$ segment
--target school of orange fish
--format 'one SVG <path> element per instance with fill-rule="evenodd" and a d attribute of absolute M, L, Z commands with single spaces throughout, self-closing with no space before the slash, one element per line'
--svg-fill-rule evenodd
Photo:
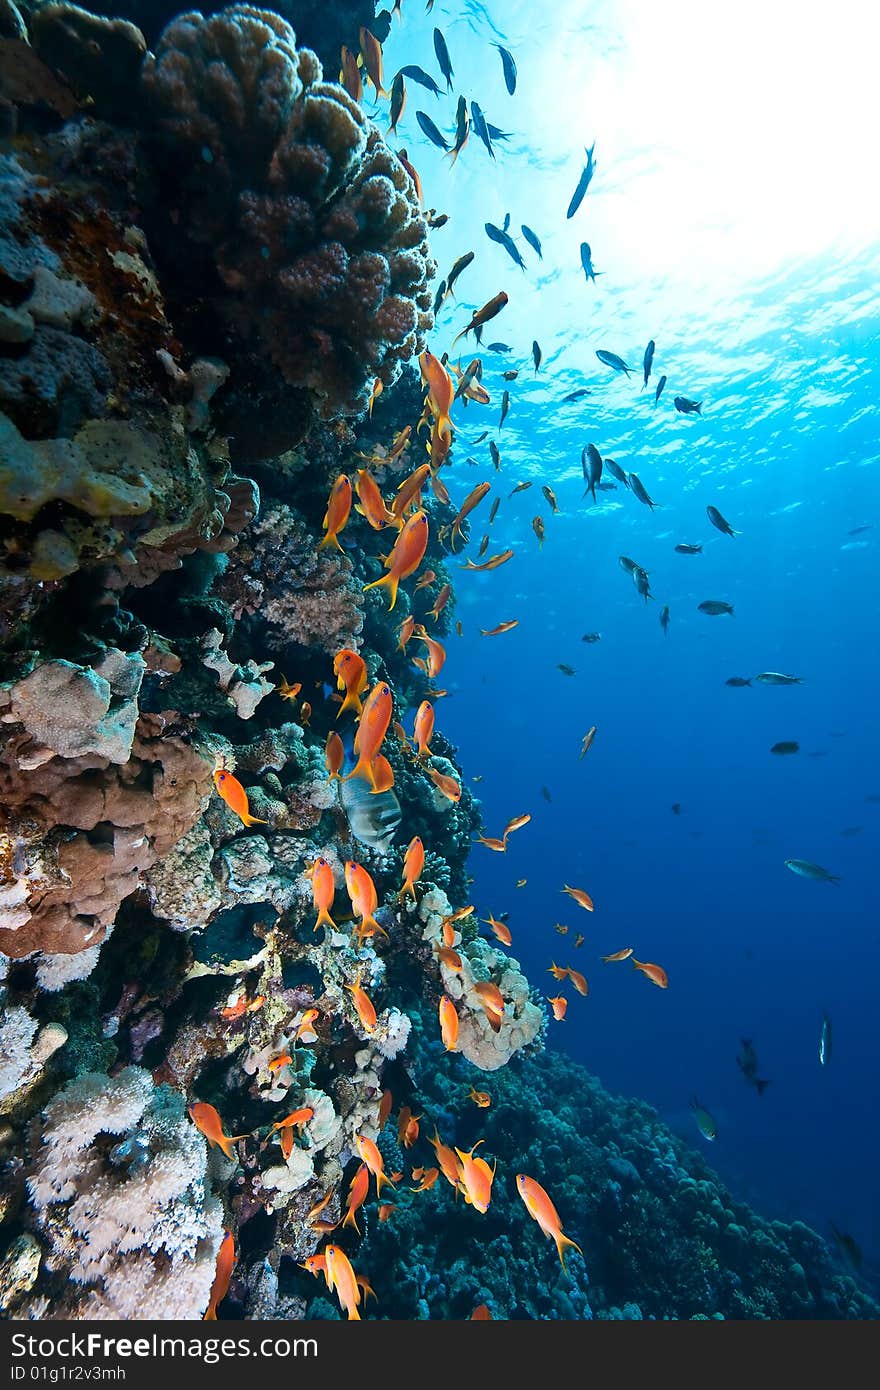
<path fill-rule="evenodd" d="M 420 419 L 397 433 L 387 449 L 378 448 L 363 462 L 382 469 L 405 460 L 413 444 L 423 436 L 428 460 L 413 469 L 388 500 L 368 466 L 336 478 L 329 493 L 319 548 L 344 549 L 341 540 L 354 506 L 375 532 L 396 532 L 390 551 L 381 557 L 385 574 L 363 587 L 387 590 L 389 611 L 394 609 L 400 585 L 419 573 L 428 545 L 431 522 L 421 500 L 427 486 L 439 505 L 455 514 L 436 536 L 451 555 L 470 538 L 465 523 L 492 489 L 488 480 L 476 485 L 456 511 L 440 474 L 449 461 L 455 432 L 451 414 L 457 401 L 488 405 L 479 357 L 464 367 L 427 350 L 419 358 L 424 404 Z M 343 776 L 345 749 L 339 733 L 331 729 L 323 751 L 328 780 L 364 779 L 377 795 L 394 786 L 394 771 L 382 748 L 391 736 L 443 795 L 457 803 L 462 786 L 429 763 L 435 720 L 434 704 L 426 698 L 417 709 L 411 738 L 394 716 L 394 692 L 385 680 L 370 685 L 366 661 L 347 647 L 334 656 L 333 674 L 342 697 L 336 720 L 350 712 L 356 721 L 353 768 Z M 490 1205 L 496 1166 L 477 1154 L 482 1139 L 468 1152 L 444 1144 L 436 1128 L 427 1141 L 434 1149 L 435 1167 L 412 1167 L 413 1191 L 428 1192 L 442 1176 L 476 1213 L 484 1214 Z M 393 1220 L 395 1203 L 382 1200 L 383 1187 L 395 1192 L 405 1173 L 387 1173 L 376 1141 L 359 1133 L 354 1140 L 360 1165 L 349 1183 L 341 1226 L 360 1234 L 357 1219 L 374 1179 L 379 1222 Z M 376 1294 L 339 1245 L 329 1242 L 301 1265 L 307 1272 L 323 1278 L 349 1320 L 358 1320 L 367 1298 Z M 372 877 L 363 866 L 350 860 L 344 866 L 357 946 L 385 932 L 375 916 L 380 901 Z M 518 1195 L 543 1234 L 554 1241 L 564 1270 L 566 1248 L 581 1249 L 565 1233 L 550 1196 L 534 1178 L 520 1172 L 515 1179 Z M 381 44 L 362 28 L 358 55 L 343 47 L 340 81 L 360 101 L 365 72 L 378 97 L 384 97 Z M 413 661 L 433 683 L 446 663 L 446 648 L 409 614 L 398 630 L 398 649 L 405 652 L 411 640 L 424 644 L 424 653 Z M 337 929 L 333 916 L 336 890 L 332 865 L 320 856 L 307 868 L 316 916 L 314 928 Z M 254 1136 L 226 1134 L 221 1116 L 212 1105 L 200 1102 L 189 1107 L 189 1116 L 209 1142 L 233 1158 L 233 1145 Z M 214 771 L 215 790 L 246 827 L 264 823 L 250 813 L 247 791 L 223 762 Z M 205 1319 L 215 1319 L 237 1262 L 233 1235 L 225 1234 Z M 404 852 L 400 900 L 415 894 L 425 862 L 425 844 L 415 835 Z M 455 947 L 455 923 L 474 913 L 470 904 L 444 918 L 437 960 L 459 973 L 464 965 Z M 314 1111 L 303 1106 L 272 1124 L 265 1138 L 277 1134 L 285 1159 Z M 369 1035 L 377 1026 L 377 1013 L 358 972 L 346 986 L 363 1030 Z M 444 992 L 438 1005 L 440 1037 L 447 1051 L 456 1052 L 460 1020 L 453 1000 Z M 490 1026 L 498 1032 L 506 1007 L 499 986 L 487 981 L 474 987 Z M 601 958 L 606 963 L 628 960 L 660 989 L 669 984 L 661 965 L 637 960 L 629 947 Z M 503 291 L 474 313 L 450 347 L 494 318 L 509 301 Z M 420 1137 L 420 1117 L 403 1105 L 398 1114 L 398 1142 L 409 1151 Z M 532 819 L 525 813 L 510 820 L 499 837 L 479 836 L 477 842 L 494 852 L 507 853 L 509 838 Z M 321 1216 L 335 1194 L 332 1190 L 313 1206 L 306 1220 L 318 1236 L 330 1236 L 338 1225 Z M 581 997 L 589 993 L 585 974 L 553 961 L 549 968 L 556 982 L 568 981 Z M 493 571 L 514 557 L 510 548 L 477 562 L 468 558 L 460 568 L 470 571 Z M 291 1047 L 316 1041 L 317 1009 L 306 1010 Z M 265 1000 L 244 995 L 222 1012 L 229 1018 L 261 1007 Z M 501 945 L 513 944 L 506 922 L 490 914 L 483 919 Z M 564 884 L 561 890 L 585 911 L 594 912 L 594 903 L 585 889 Z M 437 621 L 451 596 L 451 585 L 443 584 L 427 616 Z M 555 1021 L 564 1020 L 569 1000 L 561 994 L 547 997 Z M 290 703 L 300 696 L 302 685 L 282 679 L 276 693 Z M 394 1098 L 386 1089 L 379 1105 L 379 1132 L 390 1118 Z M 482 1110 L 491 1106 L 491 1094 L 470 1088 L 467 1098 Z M 273 1074 L 292 1062 L 287 1050 L 267 1063 Z M 513 619 L 481 633 L 498 637 L 518 625 Z M 402 150 L 399 156 L 422 197 L 419 177 Z M 438 578 L 430 569 L 415 580 L 416 591 Z M 597 733 L 595 726 L 585 734 L 579 757 L 584 757 Z M 312 706 L 302 700 L 298 717 L 307 726 Z M 484 1303 L 470 1315 L 475 1320 L 492 1319 Z M 369 414 L 383 386 L 377 378 L 369 400 Z M 555 513 L 557 501 L 548 487 L 544 493 Z M 543 544 L 543 522 L 533 528 Z M 556 932 L 566 936 L 569 927 L 557 923 Z M 403 107 L 398 97 L 393 129 Z M 484 556 L 489 540 L 484 537 L 479 554 Z M 433 688 L 434 701 L 447 693 Z"/>

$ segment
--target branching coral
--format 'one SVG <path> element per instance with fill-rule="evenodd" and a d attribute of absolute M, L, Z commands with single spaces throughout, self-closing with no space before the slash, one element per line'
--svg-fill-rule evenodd
<path fill-rule="evenodd" d="M 287 387 L 305 392 L 313 409 L 326 418 L 363 408 L 372 380 L 394 381 L 401 364 L 422 349 L 431 323 L 429 281 L 435 270 L 411 178 L 363 112 L 341 87 L 323 81 L 320 62 L 312 51 L 297 48 L 294 30 L 274 13 L 240 5 L 207 19 L 193 11 L 169 24 L 142 72 L 143 97 L 153 124 L 148 139 L 164 205 L 176 213 L 173 237 L 166 226 L 163 241 L 170 251 L 182 241 L 197 264 L 212 263 L 217 282 L 214 308 L 217 319 L 238 333 L 248 352 L 267 355 Z"/>
<path fill-rule="evenodd" d="M 32 1203 L 53 1247 L 49 1260 L 90 1292 L 83 1298 L 68 1295 L 70 1312 L 85 1318 L 167 1318 L 200 1316 L 207 1303 L 222 1231 L 222 1208 L 207 1188 L 206 1142 L 187 1118 L 183 1097 L 166 1086 L 154 1087 L 149 1071 L 129 1066 L 113 1078 L 89 1072 L 71 1083 L 46 1106 L 39 1130 L 36 1161 L 28 1183 Z"/>

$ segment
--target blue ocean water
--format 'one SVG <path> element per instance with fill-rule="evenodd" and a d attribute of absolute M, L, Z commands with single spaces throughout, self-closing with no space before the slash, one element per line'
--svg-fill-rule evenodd
<path fill-rule="evenodd" d="M 398 135 L 423 178 L 426 204 L 451 217 L 432 242 L 443 274 L 468 250 L 477 254 L 440 312 L 432 346 L 442 352 L 476 309 L 503 288 L 511 302 L 483 334 L 510 351 L 481 353 L 491 406 L 456 406 L 457 443 L 447 485 L 457 503 L 483 478 L 497 484 L 504 500 L 490 528 L 487 502 L 475 514 L 462 562 L 488 533 L 490 555 L 512 546 L 513 561 L 489 574 L 456 572 L 462 639 L 451 639 L 437 726 L 457 743 L 493 836 L 516 814 L 533 816 L 500 856 L 476 844 L 470 862 L 480 914 L 508 912 L 514 950 L 534 985 L 556 994 L 551 960 L 586 973 L 590 997 L 571 995 L 566 1021 L 551 1025 L 551 1043 L 593 1070 L 610 1089 L 647 1098 L 676 1129 L 703 1145 L 688 1108 L 696 1094 L 720 1130 L 708 1156 L 735 1191 L 768 1212 L 850 1231 L 875 1261 L 880 1247 L 876 1176 L 877 971 L 880 964 L 875 864 L 880 838 L 880 762 L 876 729 L 878 497 L 877 375 L 880 364 L 880 249 L 862 164 L 870 121 L 865 44 L 848 45 L 846 15 L 829 27 L 816 7 L 744 5 L 725 18 L 684 0 L 653 8 L 625 0 L 538 7 L 518 4 L 409 7 L 384 47 L 386 72 L 412 62 L 436 72 L 431 30 L 442 28 L 455 69 L 455 92 L 438 99 L 412 83 Z M 417 109 L 451 135 L 458 92 L 478 100 L 488 120 L 511 135 L 492 159 L 474 135 L 454 165 L 420 133 Z M 622 486 L 585 499 L 580 453 L 588 441 L 639 477 L 657 505 L 652 511 Z M 627 963 L 602 966 L 599 956 L 627 947 L 669 971 L 669 989 L 660 991 Z M 735 1064 L 741 1038 L 753 1039 L 768 1089 L 759 1097 Z M 731 688 L 724 682 L 767 670 L 797 674 L 802 685 Z M 525 272 L 483 230 L 509 214 Z M 786 870 L 786 858 L 813 860 L 841 878 L 839 884 L 809 882 Z M 565 211 L 593 141 L 597 172 L 577 215 Z M 618 563 L 624 554 L 649 571 L 653 599 L 644 601 Z M 494 42 L 508 47 L 518 63 L 517 93 L 509 97 Z M 823 1069 L 817 1056 L 823 1010 L 833 1019 L 833 1057 Z M 587 889 L 596 904 L 590 915 L 561 892 L 565 882 Z M 634 370 L 616 375 L 596 359 L 599 348 L 619 354 Z M 717 506 L 738 534 L 723 536 L 707 521 L 706 506 Z M 710 598 L 733 604 L 734 616 L 706 617 L 697 605 Z M 642 390 L 641 357 L 650 338 L 657 342 L 652 377 Z M 703 401 L 700 417 L 675 412 L 676 394 Z M 583 240 L 601 277 L 587 284 L 579 261 Z M 519 229 L 523 222 L 542 240 L 540 261 Z M 516 629 L 490 638 L 479 631 L 515 618 Z M 579 761 L 582 735 L 596 724 L 594 747 Z M 797 755 L 773 756 L 771 745 L 793 739 Z M 503 388 L 511 392 L 510 416 L 498 427 Z M 674 553 L 680 541 L 704 546 L 694 557 Z M 555 516 L 540 492 L 545 483 L 559 499 Z M 662 373 L 669 381 L 656 407 L 653 387 Z M 488 442 L 501 452 L 496 476 Z M 465 366 L 473 338 L 459 344 Z"/>

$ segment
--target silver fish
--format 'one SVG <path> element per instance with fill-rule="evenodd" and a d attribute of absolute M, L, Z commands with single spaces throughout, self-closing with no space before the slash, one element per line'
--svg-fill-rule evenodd
<path fill-rule="evenodd" d="M 799 859 L 787 859 L 783 862 L 789 870 L 797 875 L 816 882 L 827 882 L 836 884 L 840 882 L 839 876 L 834 875 L 821 866 L 811 862 Z"/>
<path fill-rule="evenodd" d="M 781 686 L 789 686 L 803 683 L 802 678 L 793 675 L 775 672 L 764 672 L 755 676 L 754 680 L 758 683 L 766 685 Z"/>
<path fill-rule="evenodd" d="M 822 1024 L 820 1029 L 819 1052 L 819 1057 L 820 1065 L 827 1066 L 830 1061 L 832 1050 L 832 1044 L 831 1021 L 827 1012 L 823 1012 Z"/>
<path fill-rule="evenodd" d="M 605 350 L 597 350 L 596 355 L 600 362 L 618 372 L 622 372 L 629 376 L 631 369 L 623 360 L 620 356 L 612 352 Z"/>
<path fill-rule="evenodd" d="M 363 844 L 384 853 L 388 853 L 402 818 L 400 802 L 393 790 L 377 794 L 372 792 L 368 781 L 360 777 L 340 783 L 341 801 L 347 816 L 352 835 Z"/>

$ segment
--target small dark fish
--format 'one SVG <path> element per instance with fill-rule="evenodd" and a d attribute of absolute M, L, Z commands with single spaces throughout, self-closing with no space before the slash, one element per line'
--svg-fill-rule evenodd
<path fill-rule="evenodd" d="M 509 302 L 509 297 L 506 292 L 501 291 L 479 309 L 473 312 L 470 323 L 453 339 L 452 348 L 458 340 L 473 331 L 478 342 L 480 342 L 484 325 L 499 314 Z"/>
<path fill-rule="evenodd" d="M 566 215 L 567 219 L 571 219 L 579 208 L 587 191 L 595 171 L 594 151 L 595 147 L 595 142 L 590 148 L 585 150 L 587 161 L 570 202 Z"/>
<path fill-rule="evenodd" d="M 489 516 L 489 526 L 493 523 L 498 511 L 500 504 L 500 497 L 496 497 L 492 505 Z"/>
<path fill-rule="evenodd" d="M 501 457 L 497 445 L 494 441 L 490 441 L 489 450 L 496 471 L 500 471 L 501 465 Z"/>
<path fill-rule="evenodd" d="M 482 434 L 473 441 L 475 446 L 484 441 L 488 436 L 488 430 L 482 432 Z"/>
<path fill-rule="evenodd" d="M 552 803 L 552 798 L 550 792 L 546 786 L 542 786 L 541 791 L 544 798 L 548 803 Z"/>
<path fill-rule="evenodd" d="M 670 619 L 670 611 L 668 606 L 664 606 L 661 610 L 659 616 L 660 624 L 664 632 L 664 635 L 668 636 L 668 631 Z"/>
<path fill-rule="evenodd" d="M 640 596 L 644 597 L 646 604 L 648 599 L 655 597 L 650 593 L 648 572 L 637 566 L 633 573 L 633 578 L 638 592 Z"/>
<path fill-rule="evenodd" d="M 827 1012 L 823 1012 L 818 1051 L 820 1065 L 827 1066 L 830 1062 L 832 1051 L 832 1040 L 831 1021 Z"/>
<path fill-rule="evenodd" d="M 525 264 L 514 242 L 507 232 L 488 222 L 485 225 L 485 230 L 490 239 L 503 246 L 514 262 L 520 269 L 525 270 Z"/>
<path fill-rule="evenodd" d="M 656 505 L 649 495 L 638 477 L 635 473 L 628 474 L 628 484 L 631 490 L 638 500 L 653 510 L 654 506 Z"/>
<path fill-rule="evenodd" d="M 470 109 L 472 127 L 486 148 L 491 158 L 495 160 L 495 154 L 485 118 L 481 108 L 477 103 L 472 101 Z"/>
<path fill-rule="evenodd" d="M 856 536 L 873 529 L 873 524 L 866 524 L 855 527 L 847 532 L 848 536 Z"/>
<path fill-rule="evenodd" d="M 512 138 L 512 132 L 505 132 L 491 123 L 487 122 L 487 129 L 492 140 L 499 141 L 505 141 Z"/>
<path fill-rule="evenodd" d="M 585 278 L 589 281 L 595 282 L 598 275 L 603 274 L 603 272 L 596 272 L 592 263 L 590 243 L 582 242 L 580 248 L 580 254 L 581 264 L 585 274 Z"/>
<path fill-rule="evenodd" d="M 532 355 L 534 364 L 535 374 L 539 371 L 543 358 L 542 350 L 537 340 L 533 340 L 532 349 Z"/>
<path fill-rule="evenodd" d="M 655 350 L 655 342 L 652 338 L 646 347 L 643 359 L 643 375 L 644 373 L 643 389 L 648 383 L 651 371 Z"/>
<path fill-rule="evenodd" d="M 472 263 L 475 258 L 475 254 L 472 250 L 457 259 L 449 272 L 445 283 L 447 296 L 453 293 L 454 286 L 460 276 L 467 267 Z"/>
<path fill-rule="evenodd" d="M 500 353 L 505 353 L 511 351 L 510 346 L 505 343 L 499 342 L 492 342 L 487 347 L 487 351 L 490 351 Z"/>
<path fill-rule="evenodd" d="M 605 468 L 610 472 L 613 477 L 625 487 L 629 488 L 629 478 L 625 471 L 612 459 L 609 458 L 605 460 Z"/>
<path fill-rule="evenodd" d="M 723 601 L 711 600 L 701 602 L 698 606 L 698 611 L 711 616 L 729 615 L 734 617 L 734 610 L 733 606 Z"/>
<path fill-rule="evenodd" d="M 451 156 L 451 163 L 455 163 L 459 155 L 468 142 L 470 130 L 470 120 L 467 103 L 464 96 L 460 96 L 457 105 L 455 142 L 450 152 Z"/>
<path fill-rule="evenodd" d="M 712 525 L 721 532 L 732 537 L 737 534 L 717 508 L 709 504 L 706 509 L 708 518 Z"/>
<path fill-rule="evenodd" d="M 544 497 L 551 509 L 554 515 L 560 513 L 556 496 L 552 488 L 548 484 L 543 484 L 541 489 Z"/>
<path fill-rule="evenodd" d="M 666 375 L 660 376 L 655 393 L 655 406 L 657 404 L 665 386 L 667 381 Z"/>
<path fill-rule="evenodd" d="M 584 643 L 593 644 L 599 642 L 601 639 L 601 634 L 597 632 L 591 632 L 583 635 L 581 639 Z"/>
<path fill-rule="evenodd" d="M 488 547 L 489 541 L 489 535 L 484 535 L 481 539 L 478 551 L 478 557 L 482 557 L 485 553 Z"/>
<path fill-rule="evenodd" d="M 528 243 L 536 252 L 539 258 L 543 259 L 541 242 L 537 235 L 525 224 L 521 224 L 521 231 L 525 239 Z"/>
<path fill-rule="evenodd" d="M 568 403 L 580 400 L 592 393 L 586 388 L 579 388 L 569 393 L 562 398 L 562 403 Z"/>
<path fill-rule="evenodd" d="M 736 1060 L 739 1067 L 748 1083 L 754 1087 L 760 1096 L 769 1084 L 768 1080 L 759 1078 L 758 1073 L 759 1065 L 757 1056 L 752 1040 L 741 1039 L 741 1050 Z"/>
<path fill-rule="evenodd" d="M 394 79 L 391 90 L 390 103 L 390 123 L 388 129 L 388 133 L 392 132 L 397 135 L 397 125 L 402 116 L 406 103 L 407 94 L 403 75 L 399 71 Z"/>
<path fill-rule="evenodd" d="M 790 674 L 774 672 L 763 672 L 755 676 L 754 680 L 762 685 L 785 686 L 797 685 L 803 683 L 803 679 Z"/>
<path fill-rule="evenodd" d="M 670 808 L 673 814 L 677 816 L 681 815 L 682 807 L 681 803 L 673 803 Z"/>
<path fill-rule="evenodd" d="M 505 389 L 502 396 L 501 407 L 501 414 L 499 424 L 499 430 L 503 425 L 506 417 L 509 411 L 510 403 L 510 391 Z"/>
<path fill-rule="evenodd" d="M 419 84 L 436 96 L 441 96 L 441 90 L 433 77 L 421 68 L 415 65 L 407 65 L 400 69 L 399 74 Z"/>
<path fill-rule="evenodd" d="M 716 1141 L 718 1133 L 717 1124 L 712 1116 L 701 1104 L 695 1095 L 690 1102 L 691 1109 L 697 1126 L 701 1134 L 709 1141 Z"/>
<path fill-rule="evenodd" d="M 519 369 L 507 369 L 502 374 L 502 378 L 506 381 L 511 381 L 516 380 L 519 374 Z"/>
<path fill-rule="evenodd" d="M 637 563 L 625 556 L 619 556 L 619 563 L 622 569 L 632 577 L 640 567 Z"/>
<path fill-rule="evenodd" d="M 449 219 L 449 214 L 441 214 L 433 216 L 426 217 L 427 224 L 430 229 L 440 229 L 448 223 Z"/>
<path fill-rule="evenodd" d="M 567 676 L 571 677 L 576 674 L 575 669 L 569 665 L 564 663 L 557 663 L 557 669 Z"/>
<path fill-rule="evenodd" d="M 622 372 L 629 376 L 631 368 L 616 354 L 606 350 L 597 350 L 596 355 L 600 362 L 618 372 Z"/>
<path fill-rule="evenodd" d="M 726 685 L 733 688 L 743 688 L 747 687 L 751 688 L 751 679 L 739 677 L 730 677 L 725 682 Z"/>
<path fill-rule="evenodd" d="M 447 83 L 447 91 L 452 90 L 454 73 L 445 39 L 439 28 L 434 28 L 433 36 L 434 49 L 441 72 Z"/>
<path fill-rule="evenodd" d="M 684 555 L 694 555 L 702 553 L 702 545 L 697 545 L 686 543 L 678 543 L 674 548 L 675 552 Z"/>
<path fill-rule="evenodd" d="M 795 741 L 780 741 L 773 745 L 770 749 L 771 754 L 783 756 L 798 754 L 800 747 L 799 743 Z"/>
<path fill-rule="evenodd" d="M 450 146 L 435 124 L 425 112 L 418 110 L 416 113 L 416 118 L 420 127 L 425 134 L 434 145 L 448 152 L 451 147 Z"/>
<path fill-rule="evenodd" d="M 586 487 L 584 497 L 589 491 L 592 495 L 595 504 L 596 500 L 596 488 L 601 480 L 603 468 L 603 460 L 595 445 L 588 443 L 582 451 L 582 470 Z"/>
<path fill-rule="evenodd" d="M 674 399 L 674 405 L 677 411 L 684 414 L 701 414 L 701 401 L 694 401 L 682 396 L 676 396 Z"/>
<path fill-rule="evenodd" d="M 517 69 L 513 58 L 509 51 L 498 44 L 494 44 L 501 56 L 505 84 L 508 92 L 511 96 L 515 93 L 517 75 Z"/>
<path fill-rule="evenodd" d="M 433 310 L 434 317 L 436 318 L 443 303 L 446 297 L 447 291 L 447 283 L 444 279 L 439 285 L 434 299 Z"/>
<path fill-rule="evenodd" d="M 508 497 L 511 498 L 515 495 L 526 490 L 530 489 L 532 485 L 532 481 L 528 481 L 520 482 L 514 487 Z"/>

